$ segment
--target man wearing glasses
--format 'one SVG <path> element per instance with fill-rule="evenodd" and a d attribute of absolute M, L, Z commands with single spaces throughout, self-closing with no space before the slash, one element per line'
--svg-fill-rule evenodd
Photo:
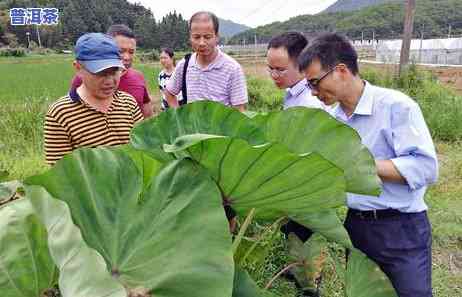
<path fill-rule="evenodd" d="M 331 112 L 333 116 L 355 129 L 361 137 L 363 144 L 368 147 L 375 159 L 377 173 L 382 181 L 382 194 L 378 197 L 347 193 L 348 212 L 345 225 L 354 246 L 362 251 L 377 263 L 390 279 L 400 297 L 432 297 L 431 278 L 431 229 L 426 210 L 427 206 L 424 201 L 424 196 L 427 186 L 436 181 L 438 174 L 438 163 L 432 139 L 418 104 L 406 95 L 400 92 L 375 86 L 361 79 L 358 70 L 357 54 L 349 41 L 343 36 L 336 34 L 327 34 L 319 37 L 301 53 L 299 60 L 300 70 L 304 72 L 314 95 L 327 105 L 339 103 Z"/>
<path fill-rule="evenodd" d="M 88 33 L 78 39 L 75 48 L 76 60 L 73 65 L 78 75 L 82 80 L 82 84 L 77 88 L 70 91 L 68 95 L 51 105 L 46 115 L 44 130 L 44 143 L 47 164 L 52 165 L 65 155 L 78 148 L 85 147 L 110 146 L 128 143 L 130 131 L 135 124 L 143 119 L 141 112 L 135 100 L 131 95 L 117 90 L 121 74 L 125 68 L 120 57 L 119 48 L 111 36 L 100 33 Z"/>
<path fill-rule="evenodd" d="M 286 89 L 286 94 L 284 99 L 283 108 L 286 109 L 290 107 L 301 106 L 324 109 L 327 107 L 311 94 L 311 90 L 307 86 L 307 82 L 303 75 L 298 68 L 297 58 L 303 49 L 307 46 L 308 42 L 306 38 L 301 33 L 295 32 L 287 32 L 272 38 L 268 44 L 267 59 L 267 71 L 277 87 L 281 89 Z"/>

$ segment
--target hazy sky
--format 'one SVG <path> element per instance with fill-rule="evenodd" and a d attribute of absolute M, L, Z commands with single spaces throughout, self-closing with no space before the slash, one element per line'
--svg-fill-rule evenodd
<path fill-rule="evenodd" d="M 201 10 L 208 10 L 214 12 L 218 17 L 253 27 L 266 24 L 277 21 L 285 21 L 294 16 L 305 14 L 314 14 L 326 8 L 337 0 L 240 0 L 166 0 L 162 1 L 152 0 L 128 0 L 133 3 L 138 2 L 152 10 L 156 19 L 160 19 L 166 14 L 174 10 L 181 13 L 185 18 L 189 18 L 194 12 Z"/>

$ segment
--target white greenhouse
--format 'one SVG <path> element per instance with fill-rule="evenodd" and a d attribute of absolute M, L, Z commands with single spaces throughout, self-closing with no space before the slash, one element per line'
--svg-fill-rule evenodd
<path fill-rule="evenodd" d="M 415 39 L 411 41 L 410 60 L 414 63 L 435 64 L 458 65 L 462 65 L 462 38 L 449 38 L 447 39 L 427 39 L 425 40 Z M 386 40 L 378 42 L 376 49 L 376 60 L 380 62 L 393 63 L 398 63 L 400 58 L 400 54 L 402 42 L 401 40 Z"/>

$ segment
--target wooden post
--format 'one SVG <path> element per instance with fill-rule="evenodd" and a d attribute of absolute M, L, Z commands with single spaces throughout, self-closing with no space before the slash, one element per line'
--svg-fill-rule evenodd
<path fill-rule="evenodd" d="M 40 33 L 38 26 L 39 25 L 36 25 L 36 29 L 37 37 L 39 48 L 43 47 L 42 46 L 41 42 Z"/>
<path fill-rule="evenodd" d="M 415 10 L 416 4 L 415 0 L 406 0 L 406 8 L 404 24 L 403 38 L 401 52 L 400 56 L 399 75 L 401 76 L 406 69 L 409 63 L 410 48 L 411 44 L 413 29 Z"/>
<path fill-rule="evenodd" d="M 421 33 L 420 43 L 419 54 L 419 63 L 422 63 L 422 51 L 424 36 L 424 32 L 425 28 L 424 23 L 422 24 Z"/>

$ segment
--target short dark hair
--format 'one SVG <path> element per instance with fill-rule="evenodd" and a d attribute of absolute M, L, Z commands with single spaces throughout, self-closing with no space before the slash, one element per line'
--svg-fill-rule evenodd
<path fill-rule="evenodd" d="M 314 61 L 318 59 L 323 70 L 328 70 L 336 66 L 338 63 L 344 63 L 354 76 L 359 73 L 358 61 L 358 56 L 356 51 L 350 41 L 344 36 L 337 33 L 328 33 L 319 36 L 312 41 L 309 46 L 303 50 L 298 59 L 298 63 L 300 71 L 303 71 Z"/>
<path fill-rule="evenodd" d="M 160 51 L 161 53 L 164 52 L 171 58 L 175 57 L 174 56 L 174 52 L 173 49 L 169 48 L 170 47 L 165 47 L 160 49 L 162 50 Z"/>
<path fill-rule="evenodd" d="M 272 38 L 269 43 L 267 49 L 274 48 L 274 49 L 282 47 L 286 49 L 288 53 L 290 59 L 297 63 L 298 57 L 302 51 L 307 45 L 308 41 L 304 35 L 298 32 L 286 32 Z"/>
<path fill-rule="evenodd" d="M 207 16 L 212 22 L 214 27 L 215 35 L 216 33 L 218 36 L 219 31 L 219 20 L 217 16 L 211 12 L 205 11 L 201 11 L 194 13 L 191 17 L 188 23 L 188 27 L 190 32 L 191 30 L 191 26 L 194 21 L 198 18 L 202 16 Z"/>
<path fill-rule="evenodd" d="M 135 35 L 131 29 L 127 26 L 123 24 L 114 24 L 109 27 L 107 31 L 107 34 L 113 37 L 120 35 L 128 38 L 135 39 Z"/>

